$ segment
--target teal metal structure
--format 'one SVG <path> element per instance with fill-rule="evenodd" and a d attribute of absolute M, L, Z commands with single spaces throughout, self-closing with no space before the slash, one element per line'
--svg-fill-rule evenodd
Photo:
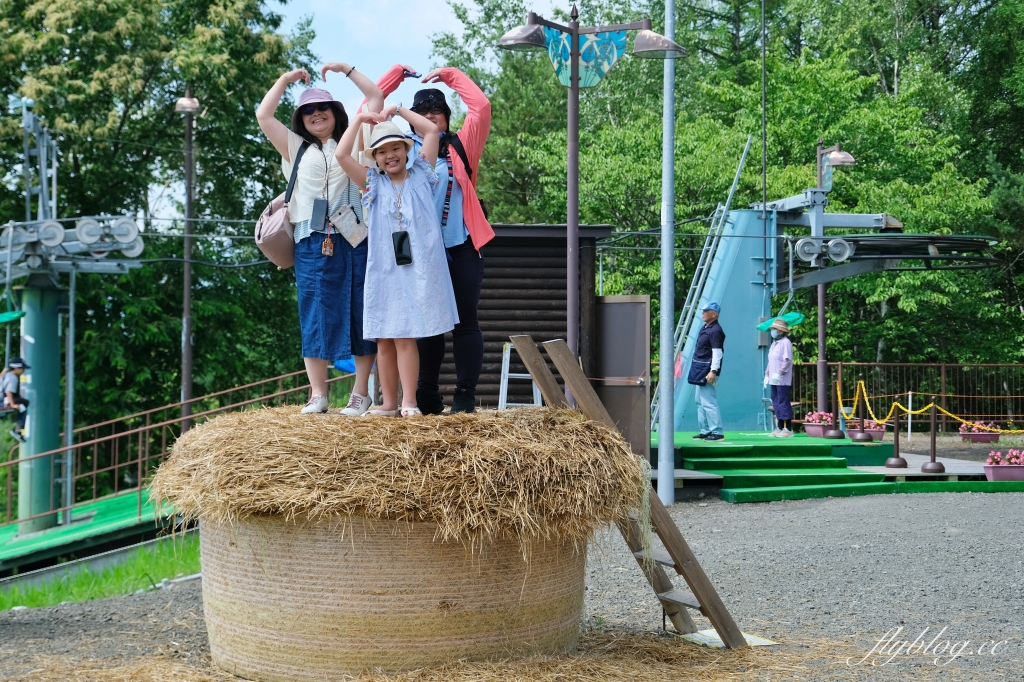
<path fill-rule="evenodd" d="M 19 448 L 22 461 L 35 454 L 51 451 L 60 447 L 61 415 L 60 394 L 61 352 L 58 334 L 59 307 L 64 293 L 47 274 L 32 274 L 21 291 L 22 310 L 26 313 L 21 322 L 21 353 L 29 367 L 22 379 L 21 393 L 29 402 L 26 430 L 26 443 Z M 18 518 L 26 520 L 19 523 L 18 534 L 25 535 L 57 526 L 58 513 L 45 513 L 61 506 L 61 497 L 54 480 L 55 459 L 51 456 L 19 462 Z"/>
<path fill-rule="evenodd" d="M 717 393 L 723 426 L 726 431 L 761 430 L 770 424 L 770 413 L 766 411 L 762 398 L 767 396 L 762 379 L 767 359 L 767 347 L 760 346 L 761 334 L 755 327 L 762 318 L 770 316 L 776 280 L 776 212 L 766 212 L 770 238 L 765 239 L 761 210 L 734 210 L 729 212 L 724 230 L 709 271 L 700 302 L 701 307 L 712 300 L 718 302 L 722 309 L 719 321 L 726 335 L 722 370 Z M 675 380 L 674 404 L 675 432 L 697 432 L 695 388 L 684 380 L 702 322 L 698 314 L 689 328 L 682 354 L 682 377 Z"/>

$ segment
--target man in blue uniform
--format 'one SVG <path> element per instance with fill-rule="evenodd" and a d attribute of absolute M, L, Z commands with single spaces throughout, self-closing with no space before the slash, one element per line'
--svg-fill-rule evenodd
<path fill-rule="evenodd" d="M 717 382 L 721 373 L 724 348 L 725 334 L 718 322 L 721 306 L 716 302 L 710 302 L 703 308 L 702 319 L 705 323 L 699 333 L 688 376 L 688 383 L 695 385 L 699 434 L 692 438 L 709 441 L 716 441 L 725 439 L 717 401 Z"/>

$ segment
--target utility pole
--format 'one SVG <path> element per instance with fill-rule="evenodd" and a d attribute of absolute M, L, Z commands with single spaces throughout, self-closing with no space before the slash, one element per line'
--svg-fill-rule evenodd
<path fill-rule="evenodd" d="M 674 330 L 675 317 L 674 300 L 674 175 L 674 107 L 675 59 L 669 58 L 664 60 L 663 105 L 662 194 L 660 312 L 660 359 L 659 384 L 658 465 L 657 494 L 664 505 L 674 504 L 674 389 L 675 385 Z M 666 0 L 664 35 L 673 41 L 675 36 L 674 0 Z"/>
<path fill-rule="evenodd" d="M 193 360 L 192 277 L 192 222 L 194 215 L 193 199 L 194 191 L 193 123 L 194 115 L 199 109 L 199 102 L 192 95 L 191 86 L 187 86 L 185 96 L 177 101 L 175 110 L 185 114 L 185 232 L 183 248 L 184 253 L 183 298 L 181 354 L 182 359 L 181 374 L 181 416 L 186 419 L 191 414 Z M 181 423 L 182 434 L 190 428 L 191 421 L 187 419 Z"/>

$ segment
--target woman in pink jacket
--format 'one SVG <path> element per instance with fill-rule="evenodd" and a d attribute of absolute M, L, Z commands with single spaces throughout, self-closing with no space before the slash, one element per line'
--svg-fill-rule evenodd
<path fill-rule="evenodd" d="M 435 172 L 440 180 L 434 194 L 434 201 L 441 227 L 459 319 L 452 333 L 457 382 L 450 413 L 475 412 L 475 392 L 481 371 L 483 358 L 483 338 L 478 319 L 478 309 L 484 266 L 480 250 L 494 235 L 476 193 L 475 183 L 483 150 L 490 130 L 491 112 L 489 100 L 470 78 L 456 68 L 439 68 L 423 77 L 423 83 L 443 83 L 456 92 L 469 110 L 458 133 L 450 132 L 451 110 L 442 91 L 433 87 L 416 92 L 411 109 L 437 125 L 441 135 Z M 417 404 L 423 414 L 441 414 L 444 406 L 439 391 L 439 375 L 445 352 L 444 334 L 416 340 L 421 361 L 416 395 Z M 413 68 L 396 64 L 377 83 L 386 97 L 396 90 L 401 82 L 415 73 Z M 415 130 L 412 135 L 418 154 L 422 141 Z"/>

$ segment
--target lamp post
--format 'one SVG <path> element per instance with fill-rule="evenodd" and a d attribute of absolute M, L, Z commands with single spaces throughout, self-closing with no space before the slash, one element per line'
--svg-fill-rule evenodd
<path fill-rule="evenodd" d="M 185 95 L 176 102 L 175 111 L 185 113 L 185 218 L 183 296 L 181 355 L 182 359 L 181 380 L 181 414 L 184 419 L 191 415 L 192 381 L 192 313 L 191 298 L 192 270 L 191 266 L 193 203 L 194 165 L 193 146 L 193 115 L 200 110 L 200 103 L 192 94 L 191 86 L 187 86 Z M 180 426 L 183 434 L 190 427 L 191 421 L 186 418 Z"/>
<path fill-rule="evenodd" d="M 529 12 L 526 25 L 509 30 L 498 42 L 498 47 L 511 50 L 528 51 L 548 49 L 544 27 L 569 35 L 569 83 L 567 138 L 567 344 L 574 355 L 578 355 L 580 281 L 579 276 L 579 117 L 580 61 L 580 37 L 594 34 L 632 30 L 639 30 L 634 40 L 633 56 L 662 59 L 685 55 L 684 49 L 671 40 L 652 31 L 650 18 L 625 24 L 596 27 L 580 27 L 578 20 L 579 13 L 574 3 L 571 12 L 569 25 L 564 25 L 549 21 L 533 12 Z"/>
<path fill-rule="evenodd" d="M 828 372 L 826 356 L 826 320 L 825 307 L 826 283 L 817 284 L 818 334 L 817 386 L 817 410 L 823 412 L 828 411 Z M 823 140 L 819 137 L 817 148 L 817 187 L 829 192 L 832 188 L 831 173 L 833 167 L 855 165 L 856 161 L 848 152 L 844 152 L 840 144 L 826 148 L 822 146 Z"/>

